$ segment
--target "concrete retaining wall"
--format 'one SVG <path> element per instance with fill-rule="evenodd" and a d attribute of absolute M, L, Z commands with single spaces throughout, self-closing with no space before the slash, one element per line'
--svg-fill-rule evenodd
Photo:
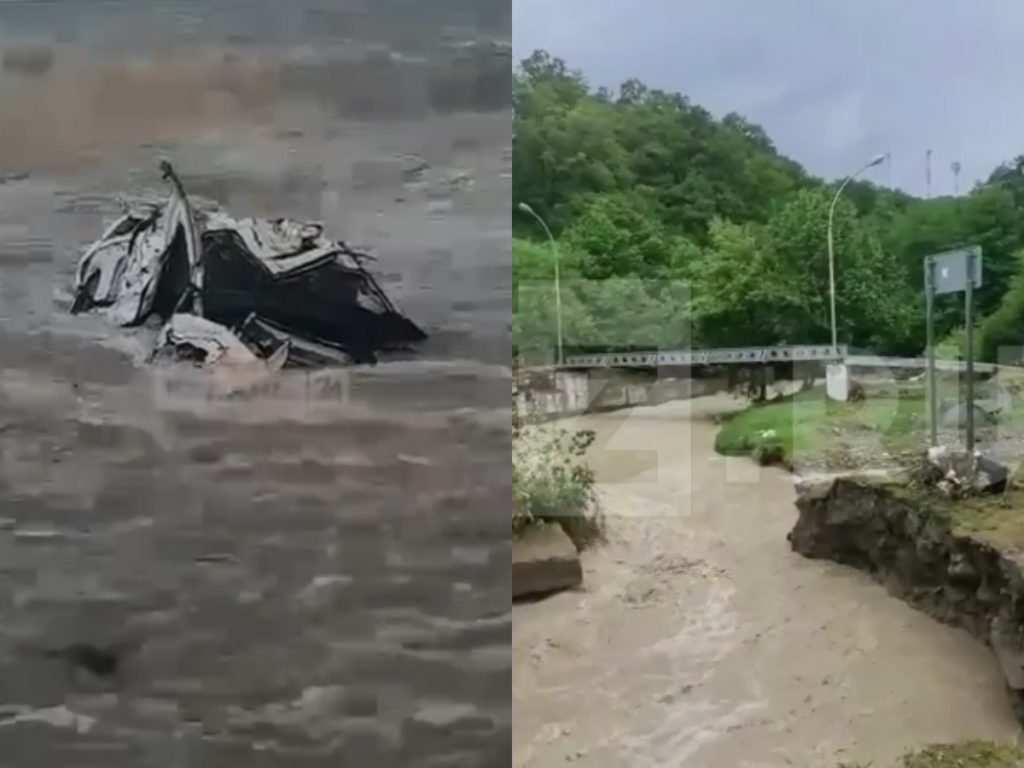
<path fill-rule="evenodd" d="M 516 395 L 520 412 L 545 417 L 576 415 L 590 411 L 612 410 L 640 405 L 654 405 L 674 400 L 687 399 L 722 391 L 728 387 L 725 378 L 697 378 L 659 379 L 649 373 L 623 370 L 603 370 L 588 372 L 563 371 L 551 374 L 541 385 L 525 384 L 518 389 Z"/>

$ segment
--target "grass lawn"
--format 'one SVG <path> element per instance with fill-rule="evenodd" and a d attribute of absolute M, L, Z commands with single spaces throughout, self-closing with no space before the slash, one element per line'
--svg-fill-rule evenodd
<path fill-rule="evenodd" d="M 724 422 L 716 438 L 715 448 L 720 453 L 728 455 L 746 455 L 770 448 L 774 459 L 789 465 L 801 455 L 821 454 L 845 436 L 862 434 L 869 440 L 875 437 L 889 452 L 913 448 L 927 432 L 926 402 L 923 391 L 908 389 L 872 396 L 861 402 L 838 403 L 826 400 L 824 388 L 815 388 L 787 398 L 754 405 L 734 415 Z"/>
<path fill-rule="evenodd" d="M 895 454 L 925 448 L 928 434 L 927 400 L 924 386 L 919 385 L 890 385 L 868 390 L 866 399 L 860 402 L 839 403 L 827 400 L 822 386 L 789 397 L 754 405 L 728 418 L 722 425 L 716 439 L 716 451 L 726 455 L 753 455 L 764 463 L 780 463 L 791 467 L 802 457 L 821 456 L 857 445 L 859 453 L 870 456 L 873 452 Z M 1024 427 L 1024 398 L 1014 396 L 1012 405 L 999 419 L 1000 428 Z M 939 402 L 957 399 L 959 383 L 951 381 L 938 384 Z"/>
<path fill-rule="evenodd" d="M 912 503 L 917 507 L 927 509 L 935 516 L 946 519 L 954 534 L 986 542 L 1001 550 L 1021 550 L 1024 546 L 1024 489 L 1014 482 L 1004 493 L 952 499 L 938 493 L 902 484 L 885 482 L 885 486 L 891 493 Z"/>

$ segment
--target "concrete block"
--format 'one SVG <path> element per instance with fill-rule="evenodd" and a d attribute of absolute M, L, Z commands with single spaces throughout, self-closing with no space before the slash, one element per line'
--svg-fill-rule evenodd
<path fill-rule="evenodd" d="M 512 583 L 513 599 L 530 595 L 539 595 L 576 587 L 582 583 L 582 567 L 577 549 L 562 528 L 555 523 L 529 528 L 513 542 L 512 557 Z"/>

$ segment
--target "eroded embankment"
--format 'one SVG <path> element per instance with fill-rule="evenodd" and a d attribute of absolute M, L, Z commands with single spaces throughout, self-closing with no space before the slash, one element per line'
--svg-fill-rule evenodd
<path fill-rule="evenodd" d="M 998 496 L 956 501 L 891 482 L 847 477 L 816 485 L 805 490 L 798 499 L 799 518 L 788 538 L 794 550 L 808 557 L 828 559 L 867 571 L 893 594 L 942 621 L 962 627 L 992 647 L 1000 661 L 1018 720 L 1024 724 L 1024 513 L 1024 491 L 1017 490 Z"/>
<path fill-rule="evenodd" d="M 571 427 L 595 430 L 596 439 L 587 457 L 596 474 L 608 541 L 584 554 L 584 588 L 513 608 L 513 765 L 520 768 L 654 766 L 689 768 L 865 765 L 894 766 L 903 752 L 937 742 L 979 739 L 1008 743 L 1018 730 L 1000 688 L 1002 679 L 988 652 L 965 632 L 939 624 L 875 587 L 864 573 L 795 556 L 783 542 L 793 525 L 794 478 L 778 469 L 758 467 L 748 460 L 715 454 L 716 417 L 741 405 L 724 395 L 581 417 Z"/>

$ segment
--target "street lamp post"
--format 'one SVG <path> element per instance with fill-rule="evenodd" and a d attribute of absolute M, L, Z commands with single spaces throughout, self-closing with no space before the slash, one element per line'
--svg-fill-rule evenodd
<path fill-rule="evenodd" d="M 832 354 L 838 354 L 835 294 L 835 280 L 833 230 L 834 212 L 841 194 L 847 185 L 865 170 L 878 165 L 885 161 L 887 155 L 879 154 L 844 180 L 836 192 L 829 207 L 827 237 L 830 300 L 831 334 Z"/>
<path fill-rule="evenodd" d="M 559 366 L 563 365 L 563 342 L 562 321 L 559 268 L 559 254 L 556 242 L 549 228 L 545 222 L 530 205 L 521 201 L 518 206 L 519 210 L 530 215 L 538 221 L 546 233 L 554 255 L 554 269 L 555 291 L 557 334 L 557 360 Z"/>

